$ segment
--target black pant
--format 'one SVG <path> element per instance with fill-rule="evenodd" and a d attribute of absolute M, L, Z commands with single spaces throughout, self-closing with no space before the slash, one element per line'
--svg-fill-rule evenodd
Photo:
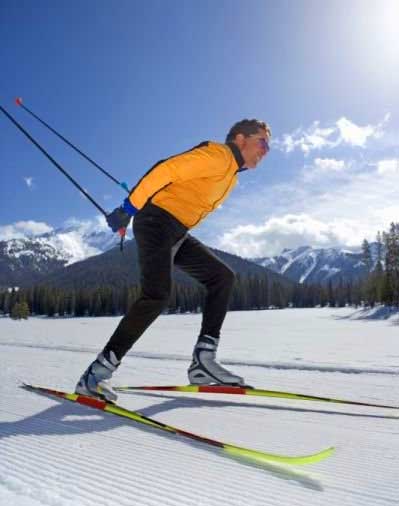
<path fill-rule="evenodd" d="M 105 351 L 113 351 L 119 360 L 123 357 L 168 304 L 172 283 L 172 269 L 174 264 L 204 285 L 207 290 L 200 333 L 218 337 L 225 317 L 235 277 L 234 272 L 198 240 L 188 234 L 186 227 L 164 210 L 148 203 L 134 218 L 134 234 L 136 239 L 141 273 L 141 295 L 133 304 L 126 315 L 122 319 L 106 346 Z"/>

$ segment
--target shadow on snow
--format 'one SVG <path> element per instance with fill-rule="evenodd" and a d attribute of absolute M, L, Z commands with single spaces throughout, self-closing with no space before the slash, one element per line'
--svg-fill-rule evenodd
<path fill-rule="evenodd" d="M 26 418 L 13 422 L 0 422 L 0 439 L 29 436 L 41 436 L 72 435 L 106 432 L 122 427 L 130 427 L 135 430 L 139 430 L 172 440 L 183 442 L 200 450 L 220 455 L 220 450 L 182 437 L 171 433 L 165 433 L 148 426 L 144 426 L 109 413 L 98 411 L 82 405 L 48 396 L 51 400 L 57 404 Z M 242 458 L 229 455 L 223 453 L 223 457 L 240 463 L 253 468 L 264 470 L 276 477 L 290 481 L 294 481 L 301 486 L 317 491 L 324 491 L 321 482 L 308 474 L 286 466 L 273 463 L 255 463 Z M 233 403 L 218 401 L 200 401 L 193 399 L 169 399 L 139 411 L 144 415 L 149 416 L 156 413 L 160 413 L 179 408 L 190 408 L 205 405 L 216 405 L 229 406 Z M 279 409 L 281 408 L 268 405 L 267 409 Z M 159 396 L 151 394 L 149 395 L 159 398 Z"/>

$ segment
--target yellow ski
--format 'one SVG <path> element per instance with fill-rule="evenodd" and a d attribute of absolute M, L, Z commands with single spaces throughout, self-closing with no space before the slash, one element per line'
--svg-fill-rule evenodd
<path fill-rule="evenodd" d="M 122 386 L 113 388 L 117 391 L 172 391 L 194 393 L 232 394 L 233 395 L 246 395 L 264 397 L 270 397 L 288 399 L 334 403 L 359 406 L 372 407 L 390 409 L 399 409 L 398 406 L 387 405 L 356 401 L 332 398 L 296 393 L 259 389 L 246 387 L 223 385 L 176 385 L 174 386 Z"/>
<path fill-rule="evenodd" d="M 333 447 L 328 448 L 313 454 L 298 456 L 289 456 L 270 453 L 241 447 L 205 437 L 161 422 L 146 416 L 136 411 L 132 411 L 117 405 L 97 398 L 84 396 L 73 393 L 69 393 L 32 385 L 25 384 L 21 386 L 27 390 L 44 395 L 63 399 L 129 419 L 141 424 L 147 425 L 160 430 L 194 440 L 219 449 L 224 452 L 235 457 L 239 457 L 257 463 L 273 463 L 293 465 L 297 465 L 312 464 L 323 460 L 331 455 L 334 451 Z"/>

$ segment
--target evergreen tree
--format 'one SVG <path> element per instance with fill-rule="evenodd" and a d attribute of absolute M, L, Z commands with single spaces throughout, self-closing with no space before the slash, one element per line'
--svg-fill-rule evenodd
<path fill-rule="evenodd" d="M 271 305 L 277 308 L 281 308 L 285 306 L 282 292 L 280 284 L 278 284 L 275 280 L 272 284 L 271 297 Z"/>
<path fill-rule="evenodd" d="M 28 319 L 29 313 L 29 307 L 26 301 L 24 299 L 23 301 L 17 302 L 12 306 L 10 317 L 15 320 L 20 319 Z"/>
<path fill-rule="evenodd" d="M 328 305 L 331 307 L 335 307 L 336 303 L 336 299 L 331 280 L 329 280 L 328 285 L 328 296 L 327 294 L 328 300 Z"/>
<path fill-rule="evenodd" d="M 389 303 L 398 306 L 399 304 L 399 224 L 392 223 L 389 232 L 384 234 L 384 239 L 386 251 L 385 258 L 386 287 L 388 293 Z"/>
<path fill-rule="evenodd" d="M 367 273 L 370 273 L 372 269 L 372 259 L 371 250 L 369 242 L 365 239 L 364 240 L 362 244 L 362 253 L 363 261 L 366 267 Z"/>
<path fill-rule="evenodd" d="M 383 261 L 382 260 L 383 250 L 382 234 L 378 231 L 376 239 L 376 264 L 374 272 L 373 280 L 375 287 L 376 300 L 379 302 L 383 302 L 383 294 L 384 276 Z"/>

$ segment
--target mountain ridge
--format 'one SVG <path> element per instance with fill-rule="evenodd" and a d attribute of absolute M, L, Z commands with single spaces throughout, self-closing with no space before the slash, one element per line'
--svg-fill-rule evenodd
<path fill-rule="evenodd" d="M 64 285 L 70 285 L 66 273 L 71 273 L 80 272 L 81 279 L 87 279 L 89 284 L 95 284 L 101 279 L 105 282 L 118 283 L 116 275 L 107 255 L 98 262 L 94 258 L 116 249 L 119 239 L 99 219 L 98 222 L 86 222 L 61 228 L 33 237 L 16 238 L 0 242 L 0 287 L 20 286 L 22 287 L 44 282 L 59 284 L 62 278 Z M 305 284 L 326 284 L 330 282 L 337 284 L 340 280 L 353 281 L 366 276 L 367 270 L 362 258 L 362 252 L 336 248 L 314 248 L 310 246 L 301 246 L 293 249 L 284 249 L 281 254 L 271 257 L 250 258 L 244 259 L 236 255 L 219 250 L 213 249 L 216 254 L 227 260 L 238 273 L 251 271 L 245 262 L 250 262 L 266 270 L 282 276 L 295 283 Z M 138 282 L 139 276 L 137 260 L 128 240 L 125 244 L 128 252 L 129 260 L 121 263 L 123 257 L 115 256 L 112 261 L 119 265 L 119 275 L 133 282 Z M 97 280 L 91 281 L 85 274 L 80 262 L 86 262 L 92 260 L 82 265 L 92 272 L 92 264 L 97 266 Z M 375 245 L 371 244 L 374 261 L 375 261 Z M 264 271 L 254 271 L 253 276 Z M 74 265 L 73 269 L 68 268 Z"/>
<path fill-rule="evenodd" d="M 340 280 L 353 281 L 359 280 L 367 275 L 367 268 L 361 251 L 353 251 L 342 248 L 314 248 L 311 246 L 302 246 L 294 249 L 284 249 L 281 254 L 271 257 L 259 257 L 250 259 L 255 263 L 279 273 L 296 282 L 303 284 L 320 284 L 325 285 L 329 283 L 336 284 L 340 282 Z M 371 249 L 373 262 L 376 263 L 376 243 L 371 243 Z"/>

